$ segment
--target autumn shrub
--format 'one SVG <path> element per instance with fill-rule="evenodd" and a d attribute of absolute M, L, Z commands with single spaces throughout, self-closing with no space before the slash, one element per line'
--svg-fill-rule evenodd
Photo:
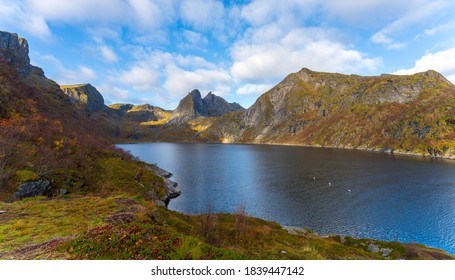
<path fill-rule="evenodd" d="M 87 233 L 71 241 L 66 247 L 67 252 L 77 259 L 114 259 L 118 260 L 159 259 L 168 259 L 170 254 L 174 253 L 181 244 L 181 238 L 171 233 L 165 228 L 161 226 L 148 224 L 144 225 L 136 224 L 124 225 L 114 226 L 108 225 L 92 229 Z"/>

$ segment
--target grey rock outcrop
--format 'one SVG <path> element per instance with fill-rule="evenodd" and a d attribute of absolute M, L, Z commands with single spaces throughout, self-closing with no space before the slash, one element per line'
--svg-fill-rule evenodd
<path fill-rule="evenodd" d="M 240 111 L 245 109 L 239 104 L 234 102 L 235 103 L 229 103 L 225 100 L 224 99 L 209 92 L 206 97 L 203 98 L 203 102 L 205 106 L 206 110 L 208 116 L 220 116 L 230 112 Z"/>
<path fill-rule="evenodd" d="M 196 89 L 189 93 L 186 97 L 181 100 L 177 108 L 175 109 L 169 122 L 169 124 L 180 124 L 185 123 L 197 117 L 201 116 L 205 117 L 216 116 L 220 116 L 230 112 L 241 111 L 245 109 L 237 103 L 229 103 L 224 99 L 209 92 L 206 97 L 202 99 L 200 91 Z"/>
<path fill-rule="evenodd" d="M 52 182 L 46 179 L 40 179 L 40 180 L 23 183 L 19 188 L 18 192 L 14 195 L 16 199 L 21 199 L 29 197 L 39 196 L 44 195 L 51 189 L 52 183 Z"/>
<path fill-rule="evenodd" d="M 13 65 L 21 76 L 27 76 L 30 72 L 32 68 L 30 64 L 29 52 L 29 48 L 27 40 L 18 36 L 19 34 L 0 31 L 0 57 L 3 57 L 5 60 Z"/>
<path fill-rule="evenodd" d="M 171 200 L 172 199 L 176 198 L 181 195 L 182 192 L 178 189 L 178 183 L 175 182 L 169 179 L 169 178 L 173 176 L 173 174 L 155 165 L 150 165 L 146 168 L 153 172 L 158 176 L 159 176 L 163 179 L 164 185 L 166 189 L 167 194 L 165 198 L 161 200 L 155 200 L 155 202 L 159 205 L 167 206 Z"/>
<path fill-rule="evenodd" d="M 79 85 L 69 85 L 61 86 L 62 91 L 69 96 L 72 103 L 77 104 L 83 109 L 90 113 L 98 111 L 106 107 L 104 103 L 104 99 L 102 95 L 98 91 L 96 88 L 89 84 L 81 84 Z"/>

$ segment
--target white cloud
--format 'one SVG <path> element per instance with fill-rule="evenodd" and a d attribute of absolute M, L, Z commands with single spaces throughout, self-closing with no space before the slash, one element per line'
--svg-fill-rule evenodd
<path fill-rule="evenodd" d="M 439 72 L 442 74 L 453 83 L 455 84 L 455 64 L 453 63 L 455 60 L 455 48 L 452 48 L 445 50 L 434 53 L 430 53 L 421 57 L 421 58 L 415 61 L 414 67 L 407 69 L 403 69 L 395 72 L 395 74 L 404 75 L 409 74 L 413 74 L 419 72 L 423 72 L 431 69 Z"/>
<path fill-rule="evenodd" d="M 156 3 L 146 0 L 129 0 L 130 5 L 131 5 L 134 12 L 137 17 L 137 19 L 141 24 L 143 26 L 151 27 L 155 27 L 159 25 L 159 21 L 155 20 L 158 18 L 161 18 L 162 15 L 160 10 Z"/>
<path fill-rule="evenodd" d="M 381 25 L 393 19 L 411 9 L 414 7 L 416 2 L 422 3 L 422 0 L 370 0 L 366 1 L 350 0 L 345 0 L 341 1 L 337 0 L 326 0 L 322 2 L 322 8 L 326 17 L 343 20 L 341 21 L 353 24 L 369 25 L 374 26 Z"/>
<path fill-rule="evenodd" d="M 116 53 L 112 50 L 112 48 L 106 45 L 101 45 L 99 48 L 102 56 L 105 61 L 109 63 L 114 63 L 118 61 L 118 57 Z"/>
<path fill-rule="evenodd" d="M 196 69 L 191 71 L 183 69 L 175 65 L 169 65 L 166 70 L 166 80 L 163 85 L 167 92 L 168 96 L 175 98 L 182 98 L 189 92 L 194 89 L 199 89 L 202 94 L 212 91 L 214 94 L 221 95 L 226 95 L 232 81 L 232 79 L 228 72 L 221 69 Z"/>
<path fill-rule="evenodd" d="M 130 86 L 134 89 L 141 92 L 148 92 L 152 91 L 159 86 L 159 73 L 154 69 L 142 64 L 134 66 L 128 70 L 122 72 L 118 78 L 122 84 Z"/>
<path fill-rule="evenodd" d="M 174 55 L 175 63 L 185 68 L 195 69 L 200 68 L 214 69 L 217 66 L 213 63 L 209 62 L 203 58 L 199 56 L 189 55 L 185 56 L 181 55 Z"/>
<path fill-rule="evenodd" d="M 256 0 L 241 8 L 241 16 L 251 24 L 254 26 L 261 26 L 273 22 L 278 24 L 283 27 L 292 28 L 295 24 L 303 22 L 306 18 L 310 16 L 317 6 L 320 1 L 314 0 L 310 0 L 304 1 L 298 0 L 280 1 L 278 4 L 276 0 Z"/>
<path fill-rule="evenodd" d="M 180 12 L 182 19 L 185 23 L 189 24 L 198 30 L 212 29 L 219 26 L 223 24 L 222 20 L 225 14 L 225 10 L 222 2 L 217 1 L 213 0 L 184 0 L 180 5 Z"/>
<path fill-rule="evenodd" d="M 362 71 L 374 71 L 381 63 L 380 58 L 369 58 L 360 52 L 349 47 L 333 39 L 334 35 L 332 30 L 328 30 L 313 28 L 308 29 L 304 28 L 298 28 L 291 31 L 278 40 L 273 40 L 270 42 L 257 42 L 251 43 L 245 40 L 234 45 L 231 51 L 234 62 L 231 68 L 232 75 L 237 82 L 257 82 L 261 83 L 274 81 L 285 76 L 291 72 L 295 72 L 305 67 L 318 71 L 324 71 L 350 73 Z"/>
<path fill-rule="evenodd" d="M 120 102 L 129 102 L 131 98 L 130 95 L 129 91 L 118 87 L 114 87 L 109 84 L 103 84 L 97 87 L 98 91 L 102 94 L 105 99 L 105 103 L 108 104 Z"/>
<path fill-rule="evenodd" d="M 119 19 L 128 8 L 124 0 L 99 0 L 95 1 L 91 0 L 68 0 L 64 1 L 58 0 L 22 0 L 23 8 L 30 13 L 37 15 L 49 21 L 78 22 L 89 20 L 102 21 L 113 19 Z"/>
<path fill-rule="evenodd" d="M 18 28 L 25 33 L 46 39 L 51 33 L 49 26 L 50 23 L 95 23 L 99 25 L 108 25 L 112 24 L 128 26 L 137 32 L 141 33 L 155 31 L 165 24 L 170 22 L 177 16 L 176 9 L 176 1 L 172 0 L 99 0 L 95 1 L 91 0 L 22 0 L 14 1 L 0 0 L 0 23 L 6 23 L 10 27 Z"/>
<path fill-rule="evenodd" d="M 443 32 L 448 30 L 455 29 L 455 20 L 453 20 L 453 21 L 436 26 L 431 28 L 425 29 L 423 33 L 428 36 L 432 36 L 440 32 Z"/>
<path fill-rule="evenodd" d="M 410 26 L 420 24 L 440 11 L 446 7 L 445 1 L 418 1 L 423 3 L 417 7 L 414 7 L 408 11 L 405 15 L 400 17 L 377 32 L 371 37 L 371 41 L 377 44 L 381 44 L 385 46 L 390 49 L 398 49 L 402 48 L 406 46 L 406 42 L 398 42 L 393 38 L 398 36 L 406 29 Z"/>
<path fill-rule="evenodd" d="M 192 31 L 187 29 L 184 29 L 181 31 L 181 35 L 185 40 L 188 44 L 187 45 L 188 47 L 199 48 L 204 47 L 209 44 L 208 43 L 208 39 L 200 33 Z"/>
<path fill-rule="evenodd" d="M 0 26 L 6 30 L 17 32 L 21 30 L 27 30 L 27 32 L 35 35 L 42 38 L 49 38 L 51 33 L 50 29 L 43 18 L 26 12 L 23 9 L 21 3 L 15 3 L 10 1 L 0 0 Z"/>
<path fill-rule="evenodd" d="M 249 94 L 258 95 L 264 93 L 273 87 L 272 85 L 268 84 L 246 84 L 237 89 L 237 94 L 240 95 L 251 95 Z"/>
<path fill-rule="evenodd" d="M 92 69 L 84 65 L 80 65 L 74 69 L 66 68 L 60 60 L 51 55 L 39 55 L 38 53 L 37 57 L 41 60 L 46 61 L 50 63 L 50 67 L 46 68 L 46 75 L 59 84 L 63 85 L 66 84 L 75 84 L 93 82 L 97 76 L 96 72 Z"/>
<path fill-rule="evenodd" d="M 110 74 L 109 83 L 118 88 L 128 88 L 138 93 L 135 100 L 149 100 L 153 98 L 153 104 L 157 104 L 166 108 L 177 105 L 178 101 L 193 89 L 199 89 L 202 93 L 210 91 L 216 94 L 221 95 L 229 94 L 232 82 L 232 78 L 229 72 L 199 56 L 190 55 L 186 56 L 156 51 L 148 52 L 143 49 L 141 50 L 137 49 L 135 59 L 127 70 L 120 72 L 116 71 Z"/>

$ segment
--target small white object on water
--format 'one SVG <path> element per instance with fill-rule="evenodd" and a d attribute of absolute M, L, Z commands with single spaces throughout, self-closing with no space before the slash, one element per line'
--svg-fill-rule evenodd
<path fill-rule="evenodd" d="M 351 192 L 350 188 L 349 190 L 348 188 L 348 192 Z"/>
<path fill-rule="evenodd" d="M 313 178 L 314 182 L 316 178 L 314 176 Z"/>
<path fill-rule="evenodd" d="M 329 181 L 329 186 L 331 186 L 331 183 Z"/>

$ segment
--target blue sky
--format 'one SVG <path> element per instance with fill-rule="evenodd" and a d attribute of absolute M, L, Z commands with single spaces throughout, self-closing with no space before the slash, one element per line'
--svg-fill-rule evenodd
<path fill-rule="evenodd" d="M 204 95 L 209 91 L 248 107 L 262 94 L 289 74 L 305 67 L 314 70 L 349 74 L 376 75 L 383 73 L 409 74 L 433 69 L 440 72 L 455 84 L 455 0 L 304 0 L 298 1 L 254 0 L 250 1 L 182 0 L 0 0 L 0 30 L 14 32 L 29 40 L 31 63 L 44 69 L 47 76 L 60 84 L 91 83 L 103 94 L 107 103 L 147 103 L 174 110 L 181 98 L 196 87 Z"/>

